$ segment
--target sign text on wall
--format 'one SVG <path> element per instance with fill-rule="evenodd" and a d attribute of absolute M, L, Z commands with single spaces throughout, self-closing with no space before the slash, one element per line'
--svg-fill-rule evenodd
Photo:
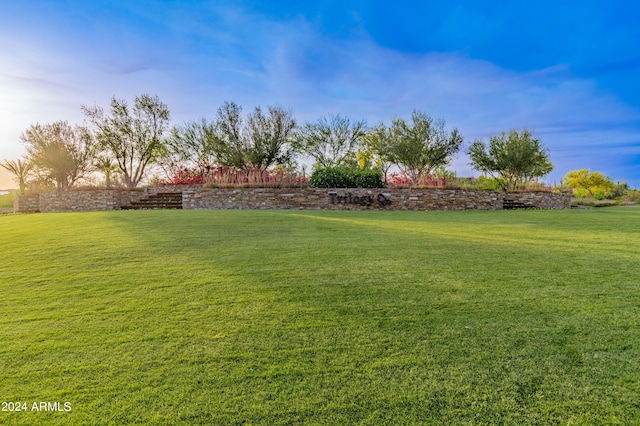
<path fill-rule="evenodd" d="M 380 193 L 375 196 L 371 195 L 359 195 L 353 194 L 349 192 L 343 195 L 340 195 L 334 192 L 330 192 L 330 200 L 331 204 L 356 204 L 364 206 L 370 206 L 376 202 L 383 206 L 389 206 L 392 202 L 384 193 Z"/>

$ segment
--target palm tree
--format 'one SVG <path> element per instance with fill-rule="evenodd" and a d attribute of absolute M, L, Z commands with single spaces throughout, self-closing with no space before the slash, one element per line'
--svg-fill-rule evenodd
<path fill-rule="evenodd" d="M 34 164 L 28 159 L 22 160 L 19 159 L 14 161 L 12 160 L 6 160 L 2 163 L 0 163 L 0 166 L 12 173 L 15 177 L 16 182 L 18 182 L 20 189 L 20 194 L 24 195 L 26 186 L 26 182 L 28 177 L 30 173 L 34 168 Z"/>
<path fill-rule="evenodd" d="M 119 167 L 111 158 L 105 157 L 100 157 L 94 165 L 94 167 L 105 175 L 105 184 L 107 189 L 110 189 L 111 185 L 111 177 L 119 171 Z"/>

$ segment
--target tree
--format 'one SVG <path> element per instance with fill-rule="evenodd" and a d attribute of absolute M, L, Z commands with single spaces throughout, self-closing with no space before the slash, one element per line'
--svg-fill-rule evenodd
<path fill-rule="evenodd" d="M 315 160 L 317 168 L 346 166 L 354 161 L 353 157 L 355 149 L 366 134 L 366 124 L 365 120 L 352 122 L 349 118 L 338 115 L 324 116 L 315 122 L 306 122 L 299 130 L 295 138 L 295 147 L 298 152 L 308 155 Z"/>
<path fill-rule="evenodd" d="M 67 121 L 59 121 L 44 125 L 36 124 L 29 127 L 21 136 L 21 140 L 26 146 L 27 156 L 41 174 L 44 179 L 54 181 L 58 192 L 65 191 L 71 188 L 76 182 L 90 173 L 93 158 L 95 154 L 95 139 L 89 130 L 82 126 L 71 126 Z"/>
<path fill-rule="evenodd" d="M 609 193 L 615 190 L 616 186 L 611 178 L 599 172 L 591 172 L 587 169 L 581 169 L 568 172 L 563 179 L 563 185 L 574 190 L 574 194 L 579 197 L 590 196 L 602 199 Z"/>
<path fill-rule="evenodd" d="M 412 125 L 406 123 L 402 118 L 398 118 L 393 121 L 390 131 L 390 140 L 388 145 L 385 149 L 388 158 L 394 163 L 398 165 L 416 182 L 423 176 L 429 176 L 436 167 L 446 165 L 450 160 L 460 149 L 463 142 L 463 138 L 455 127 L 450 133 L 445 132 L 445 120 L 436 120 L 415 109 L 412 114 Z"/>
<path fill-rule="evenodd" d="M 2 163 L 0 165 L 2 167 L 14 175 L 16 181 L 19 185 L 20 194 L 24 195 L 26 188 L 27 181 L 30 174 L 33 170 L 34 166 L 33 162 L 28 159 L 21 160 L 20 159 L 16 160 L 6 160 Z"/>
<path fill-rule="evenodd" d="M 94 167 L 99 171 L 103 173 L 105 177 L 105 185 L 107 189 L 111 189 L 111 179 L 119 170 L 117 163 L 112 159 L 105 156 L 100 156 L 94 164 Z"/>
<path fill-rule="evenodd" d="M 203 117 L 201 120 L 188 122 L 179 127 L 174 127 L 169 138 L 166 152 L 163 156 L 163 160 L 172 174 L 181 165 L 185 163 L 191 163 L 190 166 L 194 167 L 203 175 L 209 167 L 214 165 L 217 161 L 216 138 L 216 132 L 215 123 L 210 122 Z"/>
<path fill-rule="evenodd" d="M 260 107 L 256 107 L 253 113 L 248 116 L 247 125 L 245 132 L 245 136 L 247 140 L 245 147 L 245 161 L 260 172 L 260 175 L 270 167 L 275 164 L 286 164 L 290 162 L 292 157 L 292 150 L 290 144 L 292 133 L 296 125 L 295 121 L 290 113 L 282 108 L 273 106 L 268 108 L 268 115 L 264 114 Z"/>
<path fill-rule="evenodd" d="M 222 165 L 244 169 L 246 165 L 245 157 L 246 143 L 242 132 L 243 121 L 241 115 L 242 108 L 233 102 L 226 102 L 218 109 L 216 118 L 213 149 L 218 162 Z"/>
<path fill-rule="evenodd" d="M 252 169 L 257 171 L 260 179 L 264 171 L 274 165 L 284 165 L 290 162 L 292 155 L 290 144 L 293 130 L 296 124 L 290 113 L 282 108 L 273 106 L 269 107 L 266 115 L 259 106 L 244 121 L 241 114 L 242 108 L 233 102 L 226 102 L 218 109 L 215 121 L 211 122 L 205 119 L 188 123 L 173 130 L 165 157 L 173 164 L 179 165 L 186 162 L 193 162 L 200 173 L 204 173 L 209 167 L 215 164 L 246 170 Z"/>
<path fill-rule="evenodd" d="M 144 177 L 146 167 L 157 161 L 165 148 L 166 142 L 163 136 L 168 127 L 170 113 L 167 106 L 156 96 L 143 94 L 135 97 L 133 108 L 129 108 L 127 101 L 112 98 L 110 115 L 105 114 L 104 110 L 99 107 L 82 107 L 83 111 L 95 126 L 97 130 L 96 135 L 101 148 L 109 153 L 116 161 L 122 173 L 126 185 L 131 188 L 136 187 Z"/>
<path fill-rule="evenodd" d="M 390 157 L 390 147 L 392 143 L 393 137 L 391 129 L 385 126 L 384 123 L 380 123 L 367 132 L 367 133 L 362 139 L 359 152 L 360 162 L 360 169 L 371 168 L 378 169 L 383 172 L 385 183 L 387 180 L 387 174 L 392 164 Z"/>
<path fill-rule="evenodd" d="M 525 129 L 521 132 L 512 129 L 509 133 L 504 132 L 490 137 L 488 151 L 483 140 L 476 140 L 470 147 L 468 153 L 471 159 L 471 164 L 475 169 L 488 174 L 500 181 L 504 191 L 521 188 L 525 188 L 527 184 L 533 180 L 546 175 L 553 170 L 553 166 L 546 151 L 541 144 L 540 140 L 535 137 L 531 131 Z"/>

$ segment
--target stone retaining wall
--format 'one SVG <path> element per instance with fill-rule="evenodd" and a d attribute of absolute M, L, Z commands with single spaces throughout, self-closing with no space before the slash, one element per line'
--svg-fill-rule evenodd
<path fill-rule="evenodd" d="M 143 189 L 133 190 L 96 189 L 98 190 L 72 191 L 64 193 L 47 193 L 24 196 L 16 196 L 14 200 L 14 212 L 59 212 L 92 211 L 117 210 L 123 205 L 129 204 L 134 201 L 139 201 L 144 195 Z"/>
<path fill-rule="evenodd" d="M 475 190 L 448 189 L 338 189 L 298 188 L 260 188 L 248 189 L 228 188 L 206 189 L 199 188 L 183 191 L 183 209 L 313 209 L 336 210 L 502 210 L 504 198 L 525 203 L 534 207 L 549 209 L 563 209 L 570 208 L 570 197 L 546 192 L 533 192 L 509 193 Z"/>
<path fill-rule="evenodd" d="M 548 209 L 570 209 L 570 196 L 545 192 L 530 192 L 508 193 L 477 190 L 451 189 L 329 189 L 307 188 L 223 188 L 205 189 L 200 185 L 149 187 L 142 190 L 97 190 L 75 191 L 59 194 L 46 194 L 22 196 L 15 196 L 14 212 L 62 212 L 104 210 L 115 210 L 148 196 L 163 192 L 183 192 L 183 209 L 280 209 L 343 210 L 501 210 L 505 199 L 521 202 L 533 207 Z"/>
<path fill-rule="evenodd" d="M 39 202 L 39 193 L 34 195 L 16 195 L 14 198 L 14 204 L 13 208 L 14 212 L 18 212 L 29 213 L 36 212 L 40 211 Z"/>
<path fill-rule="evenodd" d="M 539 191 L 535 192 L 531 191 L 532 192 L 516 192 L 503 194 L 503 198 L 515 201 L 516 202 L 520 202 L 543 209 L 571 209 L 571 195 L 559 194 Z"/>
<path fill-rule="evenodd" d="M 144 188 L 145 196 L 154 195 L 161 193 L 175 193 L 187 191 L 192 190 L 198 190 L 203 188 L 203 184 L 185 184 L 183 185 L 165 185 L 151 186 Z"/>

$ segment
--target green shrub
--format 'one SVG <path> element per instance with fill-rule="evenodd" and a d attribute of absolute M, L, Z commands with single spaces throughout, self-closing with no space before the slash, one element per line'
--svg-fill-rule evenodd
<path fill-rule="evenodd" d="M 591 194 L 589 191 L 583 188 L 576 188 L 572 189 L 572 195 L 573 197 L 582 199 L 584 198 L 588 198 Z"/>
<path fill-rule="evenodd" d="M 475 183 L 475 187 L 479 189 L 485 190 L 496 191 L 502 191 L 504 188 L 504 182 L 502 179 L 489 177 L 485 176 L 480 176 Z"/>
<path fill-rule="evenodd" d="M 384 186 L 383 179 L 383 175 L 381 171 L 377 170 L 359 170 L 355 171 L 349 172 L 349 176 L 351 177 L 353 181 L 354 187 L 363 188 L 380 188 Z"/>
<path fill-rule="evenodd" d="M 620 198 L 624 197 L 625 193 L 629 188 L 627 183 L 623 181 L 617 183 L 614 188 L 607 193 L 606 196 L 607 199 L 620 199 Z"/>
<path fill-rule="evenodd" d="M 616 206 L 620 204 L 620 201 L 614 201 L 610 202 L 606 201 L 596 201 L 576 200 L 578 201 L 573 201 L 571 204 L 572 207 L 583 206 L 600 208 L 598 207 L 609 207 Z"/>
<path fill-rule="evenodd" d="M 613 201 L 611 202 L 602 202 L 596 203 L 595 202 L 594 207 L 609 207 L 616 206 L 620 204 L 620 201 Z"/>
<path fill-rule="evenodd" d="M 607 195 L 609 191 L 609 189 L 605 187 L 593 187 L 595 188 L 591 188 L 592 195 L 595 199 L 599 200 L 603 200 L 607 198 Z"/>
<path fill-rule="evenodd" d="M 624 199 L 631 202 L 636 204 L 640 204 L 640 190 L 633 189 L 629 189 L 625 191 L 624 195 Z"/>
<path fill-rule="evenodd" d="M 327 167 L 317 169 L 314 171 L 309 181 L 309 187 L 328 188 L 350 187 L 346 170 L 339 168 Z"/>
<path fill-rule="evenodd" d="M 577 200 L 579 201 L 572 201 L 571 204 L 572 207 L 584 206 L 589 207 L 593 207 L 595 206 L 595 202 L 591 201 Z"/>
<path fill-rule="evenodd" d="M 593 198 L 597 200 L 602 200 L 607 199 L 618 198 L 615 192 L 611 191 L 605 187 L 593 187 L 589 189 L 581 188 L 576 188 L 572 190 L 572 196 L 576 198 Z"/>
<path fill-rule="evenodd" d="M 626 183 L 621 183 L 615 184 L 610 177 L 606 176 L 599 172 L 592 172 L 588 169 L 572 170 L 566 174 L 562 181 L 564 186 L 573 189 L 573 196 L 579 198 L 594 198 L 598 200 L 602 200 L 611 197 L 616 197 L 616 194 L 622 193 L 626 187 Z"/>
<path fill-rule="evenodd" d="M 9 194 L 1 195 L 0 196 L 0 208 L 13 208 L 14 198 L 14 196 L 18 194 L 17 193 L 16 191 L 10 191 Z"/>
<path fill-rule="evenodd" d="M 378 170 L 348 170 L 343 168 L 329 167 L 324 168 L 320 168 L 314 171 L 309 181 L 309 186 L 319 188 L 380 188 L 384 186 L 382 172 Z"/>

